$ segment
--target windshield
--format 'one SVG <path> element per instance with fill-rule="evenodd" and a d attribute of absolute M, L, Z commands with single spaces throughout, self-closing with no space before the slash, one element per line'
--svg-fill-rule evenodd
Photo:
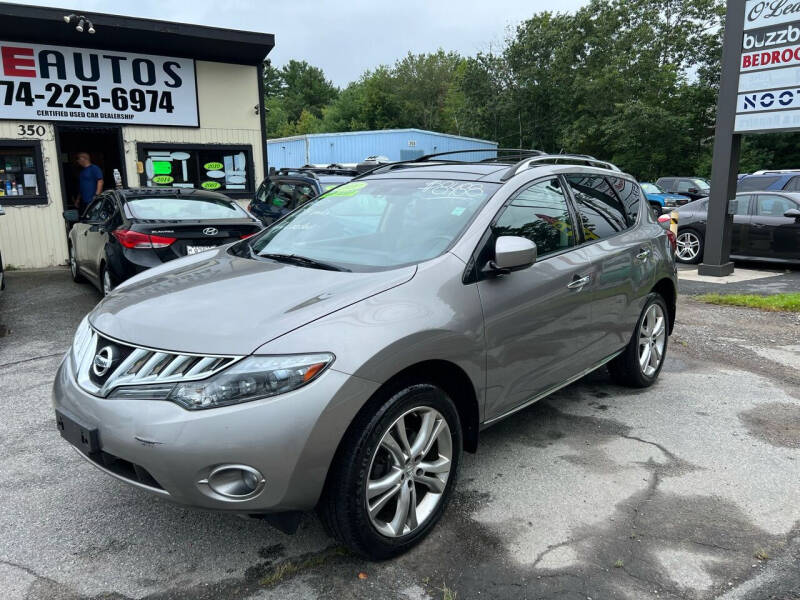
<path fill-rule="evenodd" d="M 710 186 L 707 181 L 706 181 L 702 179 L 693 179 L 692 181 L 699 190 L 709 190 Z"/>
<path fill-rule="evenodd" d="M 640 185 L 645 192 L 645 193 L 654 194 L 658 194 L 665 193 L 663 189 L 656 185 L 651 183 L 644 183 Z"/>
<path fill-rule="evenodd" d="M 160 197 L 136 197 L 127 199 L 127 206 L 133 218 L 152 220 L 198 220 L 239 219 L 247 217 L 247 213 L 234 202 L 225 199 L 205 197 L 186 198 L 158 196 Z"/>
<path fill-rule="evenodd" d="M 298 257 L 337 267 L 344 270 L 363 271 L 386 269 L 424 261 L 442 254 L 461 233 L 476 213 L 498 188 L 500 184 L 481 182 L 423 179 L 382 179 L 348 183 L 320 196 L 279 221 L 248 243 L 255 257 Z"/>

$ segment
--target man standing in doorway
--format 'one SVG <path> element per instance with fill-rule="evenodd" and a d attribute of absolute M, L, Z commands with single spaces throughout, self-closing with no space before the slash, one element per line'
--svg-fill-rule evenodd
<path fill-rule="evenodd" d="M 89 153 L 83 152 L 77 153 L 77 163 L 82 169 L 79 176 L 79 194 L 75 204 L 81 215 L 95 197 L 103 191 L 103 174 L 101 169 L 92 163 Z"/>

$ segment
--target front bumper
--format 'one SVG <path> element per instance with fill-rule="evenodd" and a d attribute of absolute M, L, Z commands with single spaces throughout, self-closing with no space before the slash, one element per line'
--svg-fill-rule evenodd
<path fill-rule="evenodd" d="M 156 481 L 149 486 L 120 470 L 105 468 L 101 453 L 84 457 L 107 473 L 141 488 L 183 504 L 208 509 L 254 513 L 312 509 L 318 500 L 331 462 L 341 437 L 357 411 L 377 388 L 377 384 L 330 369 L 305 388 L 278 396 L 232 406 L 196 411 L 188 411 L 169 401 L 124 400 L 100 398 L 87 393 L 77 385 L 71 362 L 67 355 L 58 370 L 53 389 L 53 407 L 89 427 L 97 427 L 100 450 L 144 470 Z M 213 469 L 224 464 L 248 465 L 260 471 L 267 482 L 260 494 L 247 500 L 229 500 L 200 483 Z"/>

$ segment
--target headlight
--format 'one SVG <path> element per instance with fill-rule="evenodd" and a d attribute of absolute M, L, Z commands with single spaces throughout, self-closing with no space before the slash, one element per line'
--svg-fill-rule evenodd
<path fill-rule="evenodd" d="M 297 389 L 316 379 L 334 360 L 334 355 L 327 353 L 306 355 L 272 356 L 251 356 L 237 363 L 233 366 L 205 380 L 180 382 L 173 385 L 131 386 L 118 388 L 110 394 L 109 398 L 129 399 L 170 400 L 189 410 L 196 410 L 231 405 L 277 395 Z"/>
<path fill-rule="evenodd" d="M 88 320 L 88 316 L 85 316 L 80 323 L 75 333 L 73 340 L 71 352 L 71 358 L 73 362 L 73 368 L 75 368 L 88 348 L 87 347 L 91 338 L 91 329 Z"/>
<path fill-rule="evenodd" d="M 676 205 L 676 201 L 673 199 L 666 199 L 665 202 L 665 206 L 667 206 L 671 207 Z"/>

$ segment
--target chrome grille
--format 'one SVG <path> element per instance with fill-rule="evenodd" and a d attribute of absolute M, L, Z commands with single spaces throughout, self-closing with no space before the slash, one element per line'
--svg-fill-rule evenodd
<path fill-rule="evenodd" d="M 78 384 L 85 390 L 94 395 L 105 397 L 114 389 L 123 386 L 169 383 L 192 380 L 200 380 L 211 376 L 240 360 L 242 356 L 218 355 L 205 355 L 171 352 L 128 344 L 114 340 L 98 333 L 87 324 L 83 332 L 80 327 L 73 344 L 72 357 L 76 372 Z M 98 351 L 108 344 L 119 349 L 123 357 L 119 363 L 111 366 L 109 373 L 100 380 L 92 372 L 93 362 Z"/>

